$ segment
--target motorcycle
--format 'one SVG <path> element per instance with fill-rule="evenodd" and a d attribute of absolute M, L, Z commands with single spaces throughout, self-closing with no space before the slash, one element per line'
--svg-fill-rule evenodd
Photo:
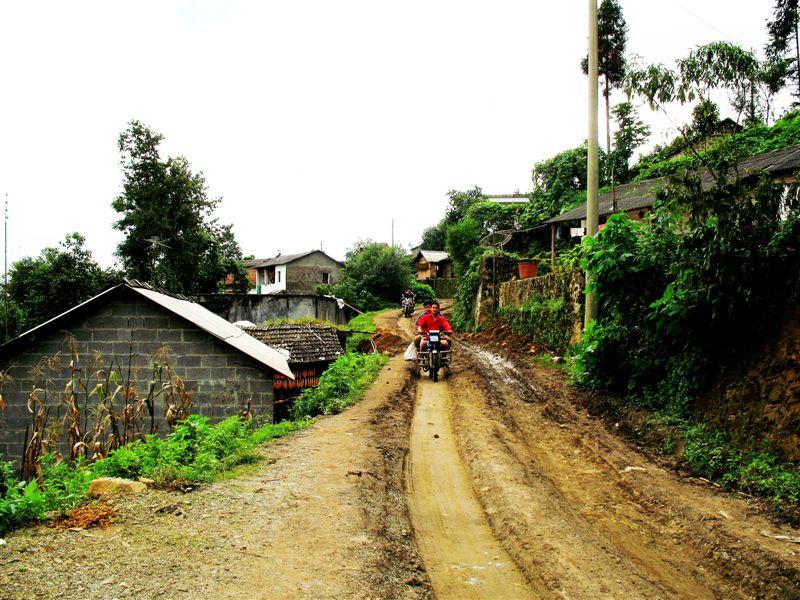
<path fill-rule="evenodd" d="M 412 316 L 415 306 L 415 302 L 413 298 L 403 297 L 402 303 L 403 315 L 408 318 Z"/>
<path fill-rule="evenodd" d="M 441 341 L 441 332 L 437 330 L 432 330 L 428 332 L 426 348 L 418 353 L 417 360 L 417 375 L 421 370 L 427 372 L 430 378 L 437 383 L 439 376 L 439 371 L 444 368 L 449 369 L 451 361 L 451 348 L 442 348 Z"/>

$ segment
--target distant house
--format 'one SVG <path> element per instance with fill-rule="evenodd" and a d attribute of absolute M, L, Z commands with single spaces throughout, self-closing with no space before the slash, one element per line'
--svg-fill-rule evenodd
<path fill-rule="evenodd" d="M 452 267 L 452 262 L 447 252 L 441 251 L 419 250 L 413 260 L 416 267 L 416 278 L 420 281 L 426 281 L 431 279 L 444 278 L 449 278 L 453 276 Z"/>
<path fill-rule="evenodd" d="M 289 408 L 293 399 L 297 397 L 304 389 L 317 386 L 321 375 L 333 361 L 344 354 L 336 328 L 317 323 L 303 323 L 260 326 L 239 325 L 241 329 L 268 346 L 284 351 L 294 379 L 289 378 L 281 374 L 276 374 L 274 384 L 275 421 L 289 418 Z"/>
<path fill-rule="evenodd" d="M 250 291 L 255 294 L 270 294 L 283 292 L 287 293 L 306 294 L 314 293 L 316 285 L 332 285 L 340 282 L 340 275 L 343 264 L 320 250 L 313 250 L 302 253 L 289 255 L 279 255 L 273 258 L 248 260 L 243 263 L 248 272 L 248 277 L 254 286 Z"/>
<path fill-rule="evenodd" d="M 126 394 L 116 393 L 117 398 L 105 398 L 105 409 L 116 418 L 126 410 L 145 410 L 133 398 L 147 397 L 151 380 L 157 393 L 152 401 L 153 417 L 146 413 L 140 426 L 165 431 L 171 391 L 163 387 L 164 365 L 169 364 L 172 373 L 180 377 L 192 400 L 190 412 L 205 415 L 215 422 L 232 415 L 248 412 L 259 421 L 271 421 L 273 411 L 273 381 L 277 376 L 294 377 L 286 359 L 282 354 L 186 297 L 170 293 L 133 280 L 126 280 L 0 346 L 0 368 L 10 379 L 3 377 L 2 392 L 5 408 L 0 414 L 0 460 L 18 460 L 23 453 L 26 433 L 33 419 L 26 406 L 33 389 L 54 423 L 67 407 L 63 397 L 70 382 L 80 387 L 75 378 L 80 374 L 85 388 L 78 396 L 92 409 L 101 399 L 88 393 L 97 383 L 98 373 L 116 372 Z M 62 451 L 67 438 L 63 435 L 58 441 Z"/>

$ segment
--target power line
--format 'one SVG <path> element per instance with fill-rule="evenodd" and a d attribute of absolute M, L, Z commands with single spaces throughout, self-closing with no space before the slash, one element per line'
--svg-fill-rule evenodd
<path fill-rule="evenodd" d="M 710 22 L 704 18 L 682 4 L 676 0 L 671 0 L 671 2 L 709 27 L 724 37 L 728 42 L 735 43 L 733 39 Z"/>

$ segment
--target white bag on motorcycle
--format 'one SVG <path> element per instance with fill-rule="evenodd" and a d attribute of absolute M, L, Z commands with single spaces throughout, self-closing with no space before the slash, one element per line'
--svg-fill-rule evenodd
<path fill-rule="evenodd" d="M 404 356 L 405 360 L 416 360 L 417 356 L 417 350 L 413 342 L 408 346 L 405 352 Z"/>

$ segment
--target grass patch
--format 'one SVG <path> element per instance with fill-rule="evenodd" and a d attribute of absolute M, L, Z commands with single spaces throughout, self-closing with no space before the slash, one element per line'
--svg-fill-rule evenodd
<path fill-rule="evenodd" d="M 349 326 L 338 324 L 330 321 L 317 319 L 308 317 L 303 318 L 291 319 L 286 318 L 270 319 L 263 321 L 261 327 L 275 327 L 283 325 L 313 324 L 331 327 L 341 331 L 345 331 L 349 330 Z"/>
<path fill-rule="evenodd" d="M 348 328 L 353 331 L 373 333 L 377 331 L 377 326 L 374 320 L 374 317 L 379 314 L 384 312 L 390 309 L 383 309 L 385 310 L 372 311 L 363 313 L 356 316 L 348 322 Z"/>
<path fill-rule="evenodd" d="M 106 458 L 90 463 L 81 460 L 70 465 L 48 454 L 41 459 L 39 477 L 29 482 L 17 481 L 10 463 L 0 463 L 0 535 L 29 521 L 42 520 L 76 506 L 84 501 L 89 485 L 94 478 L 104 476 L 129 478 L 146 477 L 154 480 L 158 486 L 168 487 L 185 484 L 209 483 L 216 480 L 235 467 L 252 464 L 260 460 L 256 447 L 271 440 L 286 436 L 308 426 L 308 421 L 286 421 L 254 428 L 251 423 L 234 415 L 215 425 L 210 425 L 207 418 L 192 414 L 164 438 L 151 436 L 113 451 Z"/>
<path fill-rule="evenodd" d="M 388 357 L 381 354 L 348 353 L 335 361 L 322 375 L 316 388 L 308 388 L 296 399 L 292 407 L 292 418 L 297 420 L 321 414 L 335 414 L 358 401 L 377 376 L 382 367 L 388 362 Z"/>

